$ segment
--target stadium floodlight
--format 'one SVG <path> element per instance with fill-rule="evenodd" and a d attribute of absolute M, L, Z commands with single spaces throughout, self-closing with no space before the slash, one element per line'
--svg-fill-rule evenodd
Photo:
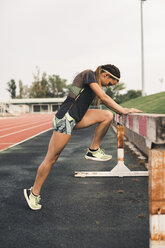
<path fill-rule="evenodd" d="M 141 70 L 142 86 L 142 96 L 145 96 L 145 88 L 144 73 L 144 46 L 143 42 L 144 44 L 143 33 L 143 2 L 147 0 L 140 0 L 141 2 Z"/>

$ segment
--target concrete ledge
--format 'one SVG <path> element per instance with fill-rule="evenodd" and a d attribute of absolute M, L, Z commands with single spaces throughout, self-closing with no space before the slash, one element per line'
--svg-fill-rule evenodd
<path fill-rule="evenodd" d="M 148 153 L 149 149 L 146 144 L 146 141 L 144 137 L 136 133 L 131 130 L 127 129 L 129 128 L 124 127 L 125 138 L 126 136 L 127 138 L 127 139 L 139 149 L 144 155 L 148 156 Z"/>
<path fill-rule="evenodd" d="M 146 114 L 142 113 L 138 114 L 134 114 L 126 115 L 121 115 L 115 114 L 115 119 L 116 123 L 118 123 L 122 125 L 124 125 L 125 130 L 125 135 L 129 141 L 133 143 L 136 147 L 146 155 L 148 156 L 148 150 L 152 148 L 164 148 L 165 150 L 165 114 Z"/>

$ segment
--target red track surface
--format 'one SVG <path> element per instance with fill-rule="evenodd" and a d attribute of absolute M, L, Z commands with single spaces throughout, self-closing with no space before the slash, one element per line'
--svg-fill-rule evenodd
<path fill-rule="evenodd" d="M 55 113 L 50 113 L 52 114 L 28 114 L 19 117 L 3 118 L 0 119 L 0 151 L 4 150 L 5 149 L 18 143 L 22 142 L 27 139 L 40 133 L 50 129 L 52 126 L 52 121 L 54 114 Z"/>

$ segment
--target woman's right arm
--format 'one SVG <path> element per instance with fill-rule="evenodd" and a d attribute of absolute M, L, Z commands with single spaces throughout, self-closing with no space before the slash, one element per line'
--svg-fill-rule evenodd
<path fill-rule="evenodd" d="M 110 109 L 119 114 L 123 114 L 136 113 L 134 112 L 139 113 L 143 111 L 133 108 L 125 108 L 116 103 L 116 102 L 103 91 L 97 83 L 90 83 L 90 87 L 100 99 L 103 103 L 106 106 Z"/>

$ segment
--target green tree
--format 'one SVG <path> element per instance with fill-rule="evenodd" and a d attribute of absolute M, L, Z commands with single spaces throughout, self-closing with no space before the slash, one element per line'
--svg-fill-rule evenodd
<path fill-rule="evenodd" d="M 142 96 L 142 94 L 141 90 L 128 90 L 127 93 L 126 93 L 122 95 L 118 95 L 116 100 L 118 103 L 122 103 L 135 98 Z"/>
<path fill-rule="evenodd" d="M 41 97 L 41 93 L 40 78 L 40 72 L 38 67 L 36 67 L 37 72 L 35 73 L 37 74 L 33 74 L 34 82 L 33 80 L 32 84 L 30 88 L 29 95 L 30 98 L 39 98 Z"/>
<path fill-rule="evenodd" d="M 33 74 L 34 81 L 33 81 L 29 91 L 29 97 L 32 98 L 39 98 L 58 97 L 63 97 L 65 94 L 65 89 L 67 88 L 66 83 L 67 80 L 63 79 L 61 79 L 59 75 L 53 75 L 55 74 L 48 76 L 45 72 L 42 74 L 42 78 L 40 75 L 40 72 L 37 66 L 37 70 L 35 74 Z"/>
<path fill-rule="evenodd" d="M 23 83 L 20 79 L 18 83 L 19 85 L 19 93 L 18 98 L 21 98 L 19 99 L 23 98 L 23 92 L 24 90 Z"/>
<path fill-rule="evenodd" d="M 120 91 L 121 91 L 126 88 L 125 87 L 124 83 L 117 83 L 117 84 L 110 87 L 106 90 L 106 94 L 110 96 L 112 99 L 113 97 L 113 100 L 117 101 L 119 94 L 120 96 Z"/>
<path fill-rule="evenodd" d="M 142 96 L 142 94 L 141 90 L 131 90 L 133 89 L 127 91 L 127 95 L 128 99 L 131 99 L 136 98 Z"/>
<path fill-rule="evenodd" d="M 68 91 L 68 87 L 66 84 L 67 79 L 63 79 L 58 75 L 53 75 L 55 74 L 48 76 L 44 71 L 40 77 L 40 71 L 38 67 L 36 67 L 36 71 L 33 75 L 33 80 L 32 84 L 29 88 L 28 85 L 23 85 L 23 83 L 20 79 L 18 83 L 19 87 L 19 93 L 17 97 L 20 98 L 40 98 L 57 97 L 61 97 L 65 96 L 66 92 Z M 6 84 L 8 84 L 8 88 L 7 89 L 10 93 L 12 98 L 16 98 L 16 84 L 14 80 L 12 78 L 12 80 Z"/>
<path fill-rule="evenodd" d="M 50 97 L 49 84 L 47 78 L 47 74 L 45 72 L 43 73 L 41 79 L 40 76 L 40 72 L 38 68 L 38 67 L 36 68 L 37 70 L 36 74 L 33 74 L 34 82 L 33 80 L 32 85 L 29 90 L 29 97 L 32 98 L 43 98 Z"/>
<path fill-rule="evenodd" d="M 52 97 L 63 97 L 65 94 L 65 89 L 67 89 L 66 82 L 68 80 L 64 79 L 61 79 L 59 75 L 51 75 L 53 76 L 49 76 L 49 77 L 48 81 L 49 79 L 50 90 Z"/>
<path fill-rule="evenodd" d="M 31 89 L 27 86 L 29 85 L 23 85 L 23 89 L 22 98 L 29 98 L 30 90 Z"/>
<path fill-rule="evenodd" d="M 47 74 L 44 72 L 42 75 L 42 77 L 40 81 L 41 88 L 39 89 L 41 89 L 41 93 L 42 97 L 47 98 L 47 97 L 51 97 L 50 86 L 49 87 L 49 82 L 47 78 Z"/>
<path fill-rule="evenodd" d="M 16 87 L 17 87 L 14 79 L 11 79 L 7 84 L 8 86 L 7 91 L 11 92 L 10 93 L 10 95 L 12 99 L 16 98 Z"/>

